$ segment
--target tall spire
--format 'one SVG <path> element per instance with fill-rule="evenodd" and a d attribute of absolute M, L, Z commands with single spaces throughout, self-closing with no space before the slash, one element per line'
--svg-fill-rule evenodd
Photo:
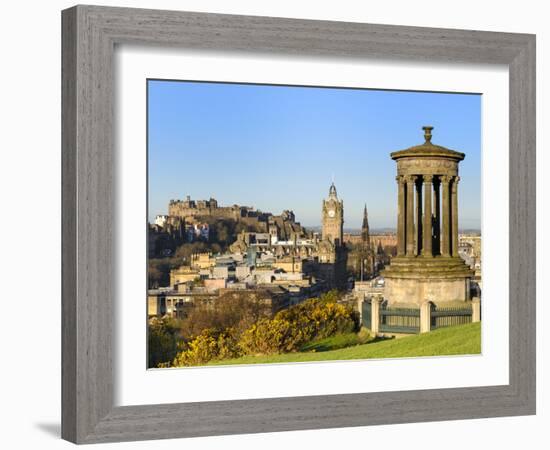
<path fill-rule="evenodd" d="M 365 228 L 367 229 L 369 228 L 368 219 L 368 213 L 366 204 L 365 202 L 363 216 L 363 221 L 362 228 L 365 229 Z"/>
<path fill-rule="evenodd" d="M 361 232 L 363 242 L 368 246 L 370 245 L 370 235 L 368 217 L 368 213 L 366 204 L 365 202 L 363 217 L 362 230 L 362 234 Z"/>

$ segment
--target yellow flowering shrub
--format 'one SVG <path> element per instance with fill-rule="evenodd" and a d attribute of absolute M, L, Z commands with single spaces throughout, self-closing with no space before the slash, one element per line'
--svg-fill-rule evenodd
<path fill-rule="evenodd" d="M 178 353 L 172 363 L 173 367 L 201 365 L 215 359 L 226 359 L 240 356 L 240 351 L 231 329 L 221 332 L 211 329 L 205 329 L 191 341 L 187 344 L 187 349 Z"/>
<path fill-rule="evenodd" d="M 351 307 L 336 303 L 332 303 L 316 299 L 312 299 L 300 304 L 296 305 L 277 313 L 273 319 L 262 319 L 243 332 L 240 339 L 239 344 L 243 354 L 262 354 L 285 353 L 299 350 L 305 343 L 314 339 L 324 338 L 335 334 L 355 331 L 359 329 L 359 316 Z"/>
<path fill-rule="evenodd" d="M 359 330 L 359 316 L 351 307 L 322 299 L 310 299 L 300 304 L 292 306 L 279 312 L 271 319 L 261 318 L 239 334 L 238 329 L 229 328 L 222 331 L 212 328 L 205 329 L 198 335 L 187 343 L 185 350 L 179 352 L 171 363 L 173 367 L 201 365 L 213 360 L 219 360 L 238 357 L 244 355 L 269 354 L 275 354 L 299 351 L 302 346 L 308 342 L 316 339 L 320 339 L 341 333 L 345 333 Z"/>
<path fill-rule="evenodd" d="M 274 318 L 275 319 L 263 319 L 252 325 L 251 327 L 244 331 L 239 342 L 239 346 L 244 354 L 266 354 L 290 352 L 297 349 L 297 345 L 300 341 L 300 337 L 297 334 L 292 323 L 286 320 Z"/>

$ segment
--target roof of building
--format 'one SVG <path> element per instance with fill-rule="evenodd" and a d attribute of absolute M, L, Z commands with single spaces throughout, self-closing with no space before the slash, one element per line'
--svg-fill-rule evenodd
<path fill-rule="evenodd" d="M 391 158 L 394 160 L 407 157 L 417 157 L 434 156 L 454 159 L 459 161 L 464 160 L 465 154 L 442 146 L 433 144 L 431 141 L 433 126 L 423 126 L 425 142 L 423 144 L 415 146 L 402 150 L 396 151 L 391 153 Z"/>

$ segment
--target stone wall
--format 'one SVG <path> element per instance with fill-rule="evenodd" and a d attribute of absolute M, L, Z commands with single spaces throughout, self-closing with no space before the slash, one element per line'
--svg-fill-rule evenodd
<path fill-rule="evenodd" d="M 173 201 L 169 203 L 169 208 L 168 212 L 169 216 L 181 217 L 183 218 L 200 216 L 201 217 L 210 217 L 223 218 L 237 220 L 246 215 L 246 209 L 240 206 L 220 207 L 203 206 L 203 207 L 189 205 L 189 203 L 185 201 Z"/>
<path fill-rule="evenodd" d="M 396 278 L 387 281 L 384 291 L 384 297 L 390 304 L 399 303 L 408 303 L 420 305 L 425 301 L 429 300 L 436 304 L 448 302 L 461 301 L 469 300 L 469 279 L 463 277 L 455 279 L 435 279 L 422 278 L 418 279 L 412 278 Z"/>

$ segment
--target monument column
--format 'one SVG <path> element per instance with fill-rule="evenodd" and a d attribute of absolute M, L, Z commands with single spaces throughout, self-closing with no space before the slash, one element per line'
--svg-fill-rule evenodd
<path fill-rule="evenodd" d="M 414 199 L 415 177 L 410 175 L 406 177 L 407 188 L 406 195 L 406 254 L 409 256 L 414 256 L 415 247 L 414 236 Z"/>
<path fill-rule="evenodd" d="M 433 256 L 432 249 L 432 205 L 431 201 L 432 199 L 432 175 L 424 175 L 424 214 L 423 237 L 423 245 L 422 254 L 425 256 Z"/>
<path fill-rule="evenodd" d="M 451 216 L 452 220 L 451 229 L 451 252 L 452 256 L 459 256 L 458 251 L 458 198 L 457 200 L 458 183 L 461 177 L 455 176 L 453 180 L 451 191 L 451 197 L 452 209 Z"/>
<path fill-rule="evenodd" d="M 416 241 L 415 252 L 416 256 L 421 254 L 423 244 L 422 239 L 422 232 L 423 228 L 422 221 L 422 181 L 420 176 L 416 178 L 415 189 L 416 187 L 416 195 L 415 208 L 416 206 L 415 221 L 416 226 L 415 235 Z"/>
<path fill-rule="evenodd" d="M 442 198 L 442 222 L 440 238 L 441 246 L 441 252 L 443 256 L 450 257 L 450 246 L 451 242 L 450 229 L 450 199 L 449 190 L 450 176 L 441 176 Z"/>
<path fill-rule="evenodd" d="M 434 255 L 441 254 L 441 247 L 440 230 L 441 226 L 440 199 L 440 186 L 441 182 L 435 177 L 433 177 L 433 206 L 434 210 L 433 215 L 433 246 L 432 250 Z"/>
<path fill-rule="evenodd" d="M 405 253 L 405 243 L 406 239 L 405 234 L 405 184 L 402 176 L 397 176 L 396 178 L 398 185 L 398 234 L 397 238 L 398 242 L 398 256 L 403 256 Z"/>

